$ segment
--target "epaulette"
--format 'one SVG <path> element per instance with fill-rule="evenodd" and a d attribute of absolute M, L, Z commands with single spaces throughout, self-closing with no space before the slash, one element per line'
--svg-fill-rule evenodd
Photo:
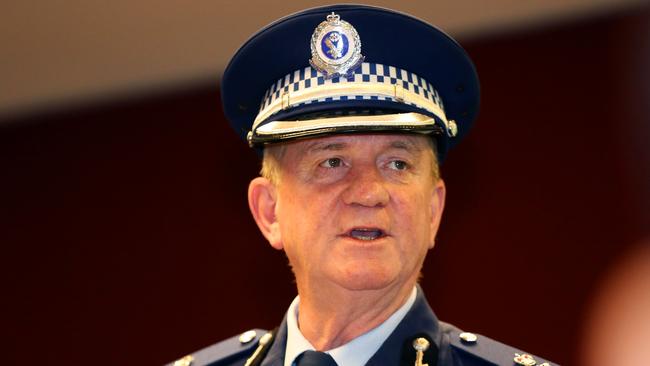
<path fill-rule="evenodd" d="M 518 365 L 529 366 L 558 366 L 558 365 L 540 357 L 526 353 L 521 350 L 507 345 L 484 336 L 477 334 L 461 331 L 454 327 L 449 332 L 449 340 L 452 348 L 463 360 L 463 365 L 467 366 L 491 364 L 496 365 L 514 366 Z"/>
<path fill-rule="evenodd" d="M 261 356 L 260 353 L 264 353 L 272 343 L 273 333 L 260 329 L 255 329 L 244 332 L 240 335 L 224 340 L 193 353 L 185 356 L 167 365 L 168 366 L 222 366 L 234 364 L 243 364 L 243 359 L 248 359 L 246 365 L 253 364 L 255 360 Z"/>

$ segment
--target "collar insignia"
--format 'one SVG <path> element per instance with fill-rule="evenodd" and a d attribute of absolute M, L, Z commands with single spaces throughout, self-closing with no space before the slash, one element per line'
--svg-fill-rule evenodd
<path fill-rule="evenodd" d="M 311 66 L 322 73 L 328 79 L 340 76 L 346 76 L 351 74 L 364 60 L 364 56 L 361 55 L 361 42 L 358 34 L 355 28 L 349 23 L 340 19 L 340 16 L 332 12 L 326 19 L 317 26 L 312 35 L 311 42 L 311 51 L 312 57 L 310 61 Z"/>

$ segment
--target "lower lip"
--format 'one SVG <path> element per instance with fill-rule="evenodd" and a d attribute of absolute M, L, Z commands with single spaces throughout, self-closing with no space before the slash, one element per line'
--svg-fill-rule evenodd
<path fill-rule="evenodd" d="M 384 241 L 389 237 L 385 235 L 375 239 L 369 240 L 358 239 L 351 236 L 345 235 L 343 235 L 339 237 L 343 239 L 346 241 L 358 246 L 371 246 L 378 245 L 384 242 Z"/>

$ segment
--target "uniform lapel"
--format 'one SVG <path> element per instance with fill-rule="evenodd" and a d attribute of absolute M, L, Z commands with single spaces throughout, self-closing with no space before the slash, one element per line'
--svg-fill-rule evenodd
<path fill-rule="evenodd" d="M 413 366 L 415 363 L 416 351 L 413 347 L 413 341 L 419 337 L 426 338 L 430 344 L 428 349 L 424 353 L 423 364 L 427 364 L 433 366 L 437 365 L 439 347 L 441 343 L 441 335 L 438 321 L 433 312 L 427 303 L 421 288 L 418 286 L 416 300 L 401 322 L 367 363 L 366 366 Z"/>
<path fill-rule="evenodd" d="M 287 337 L 287 333 L 286 314 L 285 317 L 280 325 L 276 334 L 272 345 L 265 357 L 260 366 L 284 366 L 284 355 L 286 347 Z"/>

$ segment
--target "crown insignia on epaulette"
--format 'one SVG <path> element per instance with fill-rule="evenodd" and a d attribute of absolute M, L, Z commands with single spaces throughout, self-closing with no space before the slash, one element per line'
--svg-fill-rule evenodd
<path fill-rule="evenodd" d="M 521 355 L 517 353 L 515 353 L 514 361 L 517 365 L 528 366 L 532 366 L 536 365 L 536 361 L 531 355 L 527 354 L 523 354 Z"/>
<path fill-rule="evenodd" d="M 361 43 L 360 38 L 355 28 L 349 23 L 340 19 L 340 16 L 332 12 L 326 19 L 317 26 L 312 35 L 311 42 L 311 51 L 312 57 L 310 61 L 311 66 L 322 73 L 328 79 L 333 77 L 349 75 L 363 62 L 364 58 L 361 54 Z"/>

